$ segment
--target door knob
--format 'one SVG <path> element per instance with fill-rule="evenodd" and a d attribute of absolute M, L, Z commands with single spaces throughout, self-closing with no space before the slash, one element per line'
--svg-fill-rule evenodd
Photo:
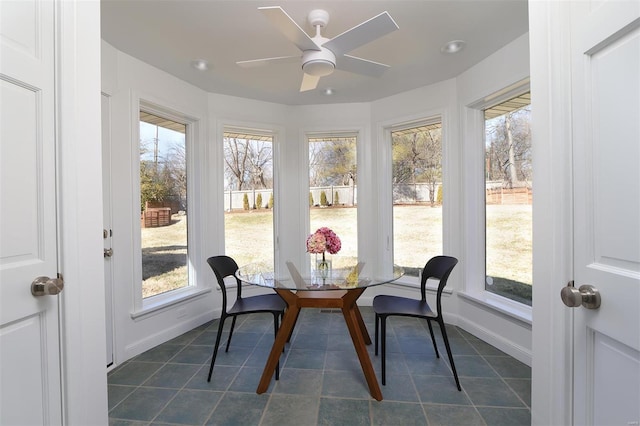
<path fill-rule="evenodd" d="M 593 285 L 583 285 L 578 288 L 575 288 L 574 281 L 570 281 L 567 286 L 561 290 L 561 298 L 564 304 L 568 307 L 576 307 L 583 306 L 588 309 L 599 309 L 601 302 L 601 297 L 599 292 Z"/>
<path fill-rule="evenodd" d="M 110 257 L 113 255 L 113 249 L 111 248 L 107 248 L 109 249 L 104 249 L 104 256 L 105 258 Z"/>
<path fill-rule="evenodd" d="M 62 291 L 64 287 L 64 281 L 61 275 L 58 273 L 58 277 L 53 279 L 45 276 L 38 277 L 32 282 L 31 287 L 31 292 L 33 296 L 56 295 Z"/>

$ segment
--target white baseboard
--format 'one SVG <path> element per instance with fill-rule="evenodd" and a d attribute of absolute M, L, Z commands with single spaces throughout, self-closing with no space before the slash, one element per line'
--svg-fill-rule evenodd
<path fill-rule="evenodd" d="M 185 321 L 175 324 L 171 327 L 162 329 L 162 330 L 145 338 L 125 347 L 125 359 L 117 363 L 120 364 L 154 347 L 166 342 L 199 326 L 220 316 L 220 309 L 213 310 L 192 318 L 186 318 Z"/>
<path fill-rule="evenodd" d="M 448 316 L 448 320 L 453 320 L 451 322 L 469 333 L 513 357 L 526 365 L 531 366 L 532 362 L 532 356 L 531 351 L 497 334 L 492 331 L 481 326 L 477 323 L 462 317 L 456 316 L 455 318 L 452 316 Z"/>

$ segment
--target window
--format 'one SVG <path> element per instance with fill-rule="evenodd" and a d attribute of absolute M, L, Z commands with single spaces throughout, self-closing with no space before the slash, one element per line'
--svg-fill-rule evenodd
<path fill-rule="evenodd" d="M 485 109 L 485 169 L 486 273 L 485 290 L 531 306 L 532 297 L 532 176 L 530 114 L 530 94 L 526 93 L 509 100 Z"/>
<path fill-rule="evenodd" d="M 309 184 L 310 230 L 313 234 L 319 227 L 327 227 L 333 230 L 341 240 L 342 245 L 335 262 L 342 258 L 357 258 L 358 254 L 357 217 L 357 157 L 356 153 L 357 139 L 355 135 L 314 135 L 308 137 L 309 151 Z M 340 266 L 334 262 L 334 266 Z"/>
<path fill-rule="evenodd" d="M 224 131 L 224 163 L 225 253 L 236 260 L 239 265 L 255 262 L 274 263 L 274 235 L 273 216 L 274 200 L 273 137 L 268 134 L 230 129 Z"/>
<path fill-rule="evenodd" d="M 142 297 L 146 298 L 188 286 L 189 282 L 188 270 L 187 213 L 187 178 L 186 145 L 185 141 L 187 125 L 143 111 L 140 111 L 140 139 L 139 143 L 140 163 L 140 191 L 142 270 Z"/>
<path fill-rule="evenodd" d="M 432 257 L 443 253 L 442 215 L 443 190 L 442 185 L 442 126 L 439 119 L 435 121 L 427 121 L 392 129 L 391 133 L 392 149 L 393 237 L 393 255 L 394 263 L 404 268 L 406 276 L 418 277 L 425 264 Z"/>

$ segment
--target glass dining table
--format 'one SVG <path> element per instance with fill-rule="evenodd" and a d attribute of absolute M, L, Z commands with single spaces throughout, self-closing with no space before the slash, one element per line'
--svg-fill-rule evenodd
<path fill-rule="evenodd" d="M 399 266 L 391 265 L 385 270 L 378 270 L 372 267 L 368 269 L 364 262 L 353 261 L 335 262 L 336 267 L 325 270 L 310 268 L 302 273 L 290 262 L 286 263 L 288 272 L 275 273 L 272 265 L 253 263 L 240 267 L 236 273 L 236 277 L 245 283 L 263 287 L 271 288 L 281 296 L 288 305 L 265 366 L 256 393 L 266 393 L 285 345 L 291 336 L 301 308 L 336 308 L 341 310 L 372 397 L 380 402 L 383 398 L 366 346 L 371 344 L 371 340 L 356 302 L 367 288 L 396 280 L 404 274 L 404 270 Z"/>

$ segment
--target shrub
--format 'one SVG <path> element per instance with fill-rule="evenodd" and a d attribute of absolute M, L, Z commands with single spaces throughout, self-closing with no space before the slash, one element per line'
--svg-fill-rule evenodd
<path fill-rule="evenodd" d="M 441 184 L 438 188 L 437 193 L 436 200 L 437 204 L 442 204 L 443 199 L 442 186 Z"/>
<path fill-rule="evenodd" d="M 333 204 L 335 205 L 339 205 L 339 195 L 338 191 L 335 191 L 334 197 L 334 201 Z"/>
<path fill-rule="evenodd" d="M 311 191 L 309 194 L 309 206 L 313 208 L 314 202 L 313 196 Z"/>
<path fill-rule="evenodd" d="M 323 206 L 327 206 L 328 204 L 327 197 L 325 191 L 323 190 L 320 195 L 320 205 Z"/>
<path fill-rule="evenodd" d="M 243 196 L 243 209 L 245 210 L 249 210 L 250 208 L 249 202 L 248 195 L 246 192 Z"/>
<path fill-rule="evenodd" d="M 258 209 L 262 208 L 262 194 L 260 193 L 259 192 L 256 198 L 256 205 Z"/>
<path fill-rule="evenodd" d="M 274 199 L 273 192 L 272 192 L 268 201 L 268 208 L 273 209 L 274 203 Z"/>

